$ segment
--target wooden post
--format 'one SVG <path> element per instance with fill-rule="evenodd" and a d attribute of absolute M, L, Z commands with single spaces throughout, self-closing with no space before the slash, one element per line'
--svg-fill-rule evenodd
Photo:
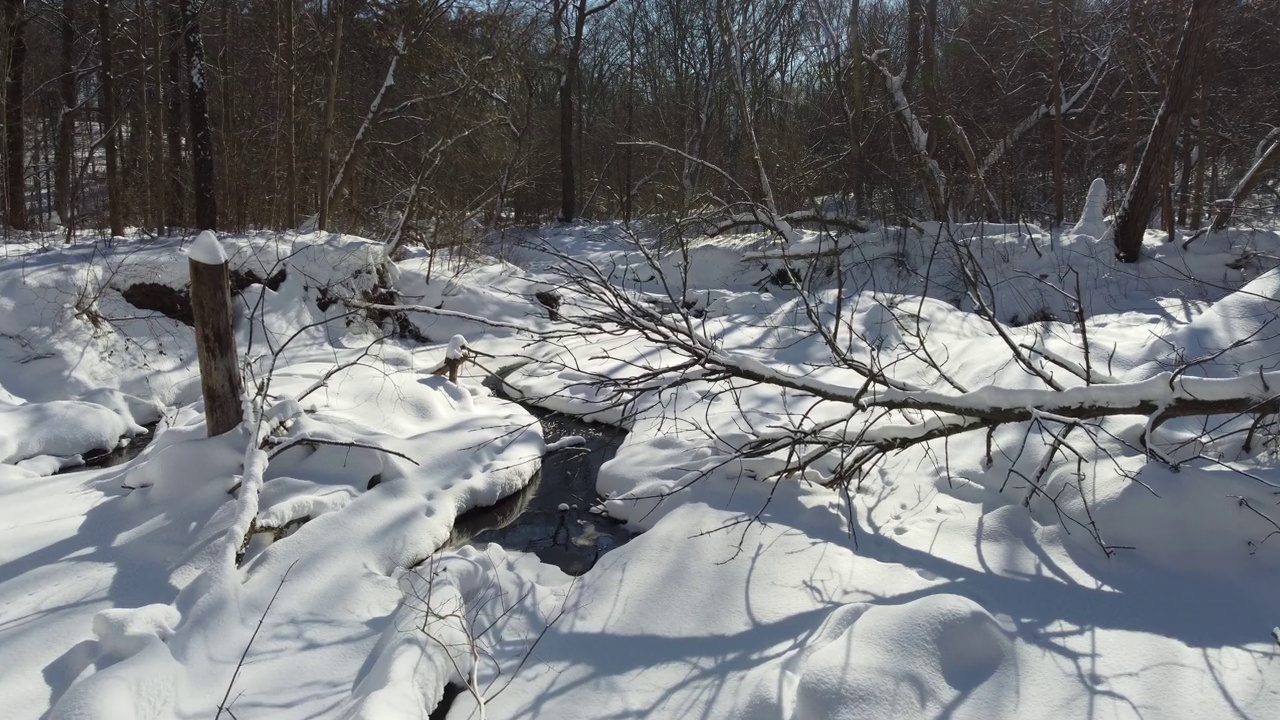
<path fill-rule="evenodd" d="M 212 437 L 233 430 L 243 419 L 242 388 L 232 323 L 229 265 L 225 250 L 212 232 L 203 231 L 188 250 L 191 285 L 191 298 L 208 436 Z"/>

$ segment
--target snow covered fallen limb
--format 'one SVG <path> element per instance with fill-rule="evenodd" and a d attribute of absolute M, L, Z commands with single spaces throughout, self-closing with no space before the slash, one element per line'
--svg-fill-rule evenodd
<path fill-rule="evenodd" d="M 717 353 L 714 359 L 724 375 L 799 390 L 825 400 L 848 403 L 860 409 L 906 410 L 935 414 L 923 422 L 878 424 L 870 428 L 854 422 L 854 428 L 834 436 L 822 432 L 802 431 L 792 436 L 807 435 L 810 441 L 823 436 L 825 441 L 865 446 L 878 451 L 890 451 L 976 429 L 1043 418 L 1067 422 L 1117 416 L 1146 416 L 1148 432 L 1173 418 L 1197 416 L 1254 414 L 1263 415 L 1280 412 L 1280 383 L 1280 371 L 1227 379 L 1190 377 L 1167 372 L 1143 381 L 1066 388 L 1062 390 L 1014 389 L 991 386 L 967 393 L 951 395 L 930 391 L 905 391 L 867 385 L 856 390 L 780 371 L 749 358 L 731 358 L 727 353 Z M 769 447 L 778 438 L 764 438 Z"/>
<path fill-rule="evenodd" d="M 929 411 L 979 418 L 989 423 L 1029 421 L 1038 415 L 1052 415 L 1066 418 L 1083 419 L 1122 415 L 1151 416 L 1154 425 L 1173 418 L 1202 415 L 1254 413 L 1273 413 L 1280 410 L 1280 384 L 1280 370 L 1235 378 L 1198 378 L 1166 372 L 1143 381 L 1067 388 L 1060 391 L 1011 389 L 992 386 L 961 395 L 947 395 L 931 392 L 901 392 L 889 390 L 871 390 L 862 406 Z"/>
<path fill-rule="evenodd" d="M 775 218 L 790 225 L 810 223 L 829 226 L 864 233 L 868 231 L 868 227 L 854 218 L 826 215 L 813 210 L 802 210 L 782 215 Z M 751 213 L 739 214 L 720 221 L 707 230 L 706 234 L 711 237 L 725 233 L 736 228 L 756 225 L 760 225 L 771 229 L 775 229 L 775 219 L 769 217 L 767 213 L 756 210 Z"/>
<path fill-rule="evenodd" d="M 339 301 L 350 308 L 388 312 L 410 312 L 434 315 L 468 321 L 491 327 L 514 330 L 522 333 L 535 334 L 534 330 L 527 326 L 490 319 L 467 313 L 422 305 L 400 305 L 372 303 L 351 298 L 343 298 Z"/>

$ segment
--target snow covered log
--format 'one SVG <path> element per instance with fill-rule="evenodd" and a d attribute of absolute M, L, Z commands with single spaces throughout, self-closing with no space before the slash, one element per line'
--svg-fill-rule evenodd
<path fill-rule="evenodd" d="M 836 216 L 829 216 L 813 210 L 802 210 L 783 215 L 776 218 L 790 225 L 811 223 L 841 228 L 861 233 L 869 231 L 867 226 L 855 219 Z M 738 214 L 716 223 L 706 232 L 706 236 L 713 237 L 737 228 L 753 225 L 759 225 L 772 229 L 777 229 L 774 221 L 764 213 L 756 211 L 751 213 Z"/>

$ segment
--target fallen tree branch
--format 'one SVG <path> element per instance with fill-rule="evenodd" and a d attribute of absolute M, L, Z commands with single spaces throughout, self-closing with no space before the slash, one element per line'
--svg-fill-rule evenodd
<path fill-rule="evenodd" d="M 509 329 L 533 335 L 538 334 L 526 327 L 513 323 L 488 319 L 467 313 L 422 305 L 400 305 L 373 303 L 343 297 L 338 300 L 343 304 L 351 308 L 389 312 L 412 312 L 464 320 L 491 327 Z"/>
<path fill-rule="evenodd" d="M 789 224 L 813 223 L 838 227 L 864 233 L 869 231 L 868 227 L 855 219 L 826 215 L 814 210 L 802 210 L 783 215 L 777 218 Z M 736 228 L 753 225 L 759 225 L 776 230 L 773 220 L 762 213 L 756 211 L 749 214 L 738 214 L 716 223 L 705 232 L 707 236 L 714 237 Z"/>
<path fill-rule="evenodd" d="M 307 437 L 298 437 L 275 448 L 268 456 L 269 461 L 291 448 L 301 444 L 313 444 L 342 447 L 366 449 L 389 454 L 407 460 L 416 466 L 420 465 L 417 461 L 403 453 L 375 445 L 353 441 L 339 441 Z"/>

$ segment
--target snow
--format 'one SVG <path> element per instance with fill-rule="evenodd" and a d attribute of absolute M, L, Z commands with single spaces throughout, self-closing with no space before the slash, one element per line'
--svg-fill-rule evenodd
<path fill-rule="evenodd" d="M 1080 219 L 1070 231 L 1071 235 L 1084 235 L 1096 238 L 1102 238 L 1106 231 L 1105 210 L 1107 191 L 1105 180 L 1101 178 L 1097 178 L 1091 183 Z"/>
<path fill-rule="evenodd" d="M 547 444 L 546 451 L 551 452 L 576 447 L 580 447 L 586 445 L 586 440 L 581 436 L 570 435 L 561 437 L 558 441 Z"/>
<path fill-rule="evenodd" d="M 83 454 L 93 450 L 109 450 L 115 448 L 121 439 L 147 433 L 140 423 L 151 423 L 158 417 L 153 404 L 106 389 L 87 394 L 80 399 L 16 404 L 0 404 L 0 463 L 14 463 L 46 456 L 64 457 Z"/>
<path fill-rule="evenodd" d="M 197 262 L 209 265 L 221 265 L 228 262 L 228 256 L 225 249 L 213 232 L 206 230 L 200 232 L 187 251 L 188 257 Z"/>
<path fill-rule="evenodd" d="M 464 359 L 467 348 L 467 342 L 465 337 L 459 334 L 455 334 L 450 338 L 446 352 L 446 359 L 453 361 Z"/>
<path fill-rule="evenodd" d="M 1150 257 L 1123 275 L 1099 240 L 1097 203 L 1070 232 L 1020 225 L 880 227 L 831 239 L 798 227 L 785 251 L 763 233 L 722 236 L 649 260 L 616 224 L 534 230 L 510 263 L 489 259 L 444 278 L 425 251 L 411 249 L 389 274 L 426 343 L 399 340 L 332 299 L 361 297 L 376 282 L 381 243 L 328 233 L 207 237 L 234 269 L 287 273 L 277 291 L 253 284 L 236 301 L 235 330 L 251 387 L 264 387 L 241 430 L 207 438 L 190 328 L 124 301 L 125 289 L 143 280 L 183 288 L 187 266 L 178 240 L 16 252 L 0 262 L 0 686 L 7 718 L 212 718 L 225 697 L 237 717 L 427 718 L 449 684 L 464 687 L 448 716 L 503 718 L 927 718 L 1280 716 L 1273 600 L 1280 591 L 1280 544 L 1267 520 L 1280 482 L 1273 423 L 1263 423 L 1252 450 L 1243 449 L 1253 417 L 1214 416 L 1207 446 L 1203 418 L 1173 419 L 1152 433 L 1142 414 L 1100 418 L 1093 442 L 1070 434 L 1071 452 L 1050 452 L 1055 414 L 1072 408 L 1242 396 L 1268 400 L 1280 385 L 1280 272 L 1262 264 L 1280 248 L 1280 233 L 1227 231 L 1185 251 L 1151 236 Z M 488 391 L 490 372 L 503 376 L 503 393 L 548 410 L 624 426 L 628 435 L 597 476 L 599 495 L 547 505 L 564 524 L 603 512 L 641 532 L 576 579 L 513 548 L 452 544 L 456 517 L 523 489 L 545 453 L 585 444 L 577 435 L 547 443 L 531 412 Z M 653 308 L 653 332 L 687 331 L 708 353 L 682 385 L 660 375 L 635 397 L 620 398 L 599 379 L 627 380 L 684 358 L 647 337 L 616 330 L 588 336 L 551 320 L 533 295 L 556 287 L 567 319 L 601 308 L 554 273 L 565 256 L 594 262 L 629 296 Z M 810 428 L 843 442 L 918 434 L 999 406 L 1037 417 L 892 453 L 846 492 L 830 487 L 839 457 L 815 453 L 800 471 L 781 453 L 741 458 L 743 446 Z M 1074 295 L 1077 283 L 1098 385 L 1042 362 L 1067 389 L 1056 393 L 1011 361 L 1004 341 L 959 289 L 959 248 L 969 248 L 997 280 L 989 300 L 1010 337 L 1082 369 L 1075 304 L 1040 281 Z M 891 357 L 902 387 L 857 393 L 864 378 L 807 329 L 810 312 L 836 327 L 852 358 Z M 788 264 L 803 275 L 836 252 L 850 272 L 843 296 L 824 286 L 805 296 L 774 281 Z M 71 471 L 85 454 L 139 436 L 155 422 L 154 439 L 122 466 Z M 961 415 L 894 409 L 868 429 L 869 403 L 945 403 Z M 470 349 L 478 352 L 454 384 L 426 373 Z M 707 378 L 716 366 L 752 373 L 776 386 Z M 920 356 L 920 336 L 946 360 L 946 380 Z M 1080 523 L 1091 519 L 1114 552 L 1107 556 Z M 1179 462 L 1176 469 L 1150 459 L 1138 441 Z M 1039 493 L 1017 478 L 1042 469 Z M 698 311 L 688 322 L 669 311 L 684 304 Z"/>

